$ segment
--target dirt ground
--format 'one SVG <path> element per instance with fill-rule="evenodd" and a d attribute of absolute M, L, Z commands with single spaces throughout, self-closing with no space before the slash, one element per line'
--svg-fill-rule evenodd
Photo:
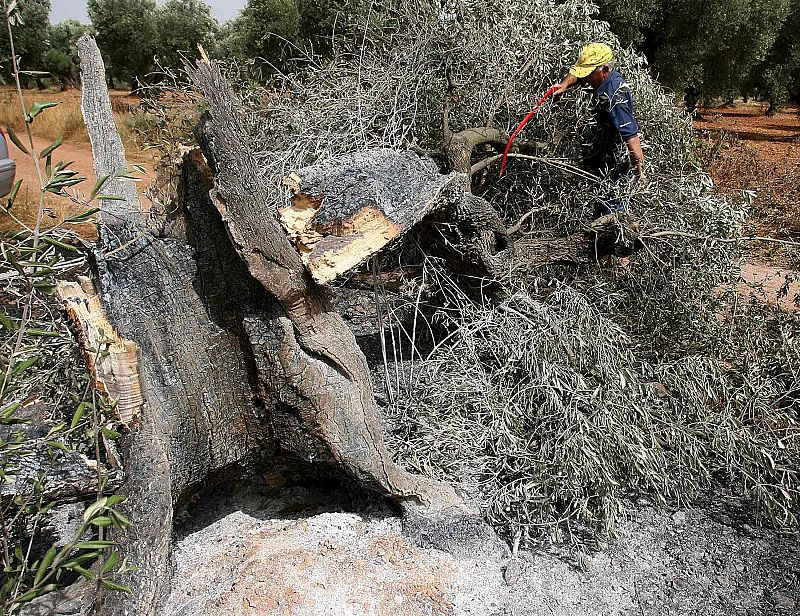
<path fill-rule="evenodd" d="M 701 143 L 702 157 L 714 180 L 718 190 L 732 199 L 742 199 L 742 191 L 752 191 L 753 197 L 746 232 L 752 236 L 762 236 L 800 242 L 800 123 L 800 107 L 786 108 L 771 116 L 765 115 L 766 105 L 759 103 L 742 103 L 734 107 L 701 110 L 701 118 L 694 122 Z M 747 245 L 745 262 L 741 269 L 742 295 L 755 297 L 786 310 L 797 310 L 800 306 L 800 274 L 800 251 L 795 247 L 766 242 L 754 242 Z"/>
<path fill-rule="evenodd" d="M 800 240 L 800 118 L 800 108 L 794 107 L 786 108 L 771 116 L 765 115 L 765 104 L 749 103 L 732 108 L 703 109 L 701 119 L 694 122 L 698 135 L 707 148 L 704 158 L 719 190 L 733 198 L 740 198 L 743 190 L 755 191 L 750 220 L 751 231 L 756 235 L 764 235 L 786 239 Z M 787 265 L 787 251 L 779 246 L 757 245 L 754 251 L 766 261 L 779 261 Z"/>

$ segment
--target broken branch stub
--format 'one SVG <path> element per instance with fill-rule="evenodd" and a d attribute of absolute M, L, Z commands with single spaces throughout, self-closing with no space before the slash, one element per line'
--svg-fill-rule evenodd
<path fill-rule="evenodd" d="M 300 254 L 303 264 L 317 283 L 326 284 L 358 266 L 400 238 L 418 222 L 435 210 L 455 202 L 463 190 L 464 174 L 441 175 L 433 162 L 410 152 L 382 148 L 357 152 L 294 171 L 283 180 L 283 184 L 293 193 L 290 205 L 279 209 L 281 224 Z"/>

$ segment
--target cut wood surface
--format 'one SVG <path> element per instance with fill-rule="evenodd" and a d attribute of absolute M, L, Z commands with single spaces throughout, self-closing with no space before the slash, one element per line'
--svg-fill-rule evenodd
<path fill-rule="evenodd" d="M 324 284 L 353 269 L 405 234 L 414 225 L 435 209 L 449 205 L 463 189 L 464 174 L 441 175 L 431 160 L 422 158 L 409 151 L 402 152 L 386 148 L 361 151 L 292 172 L 282 183 L 292 191 L 291 204 L 279 209 L 281 223 L 300 254 L 303 263 L 317 283 Z"/>

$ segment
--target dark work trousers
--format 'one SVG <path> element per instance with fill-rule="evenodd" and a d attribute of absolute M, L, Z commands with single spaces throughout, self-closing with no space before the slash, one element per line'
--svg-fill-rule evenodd
<path fill-rule="evenodd" d="M 609 136 L 604 135 L 584 151 L 583 169 L 601 179 L 603 187 L 594 198 L 594 211 L 593 215 L 595 219 L 608 214 L 628 212 L 631 188 L 636 179 L 627 152 L 627 148 L 620 141 L 618 137 L 614 139 Z"/>

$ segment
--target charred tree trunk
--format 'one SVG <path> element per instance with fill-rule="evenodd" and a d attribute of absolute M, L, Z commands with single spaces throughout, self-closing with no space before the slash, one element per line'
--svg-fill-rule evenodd
<path fill-rule="evenodd" d="M 133 342 L 138 351 L 138 361 L 127 369 L 138 374 L 142 404 L 129 423 L 130 431 L 122 441 L 122 458 L 127 479 L 121 492 L 128 497 L 128 516 L 135 521 L 119 539 L 126 555 L 139 568 L 130 581 L 135 592 L 130 595 L 117 595 L 111 611 L 118 614 L 152 614 L 157 610 L 168 576 L 173 509 L 190 487 L 201 483 L 210 473 L 237 464 L 269 440 L 266 425 L 260 420 L 261 406 L 254 404 L 253 380 L 248 372 L 249 350 L 232 325 L 215 319 L 249 292 L 256 296 L 247 299 L 270 310 L 272 303 L 246 284 L 236 285 L 236 265 L 218 256 L 208 272 L 192 257 L 193 251 L 213 251 L 218 229 L 207 227 L 199 245 L 191 246 L 186 224 L 164 220 L 162 212 L 146 211 L 139 202 L 133 183 L 118 180 L 105 187 L 105 192 L 123 197 L 123 201 L 105 201 L 99 217 L 101 243 L 95 255 L 99 276 L 100 298 L 109 320 L 122 338 Z M 114 122 L 101 58 L 93 39 L 83 36 L 78 43 L 82 64 L 84 116 L 91 139 L 96 174 L 99 178 L 128 167 Z M 233 288 L 210 293 L 205 285 L 210 278 L 234 280 Z"/>
<path fill-rule="evenodd" d="M 129 428 L 120 445 L 128 512 L 133 524 L 116 539 L 137 570 L 128 581 L 134 593 L 114 596 L 112 614 L 156 614 L 168 587 L 173 513 L 192 492 L 219 472 L 241 472 L 257 460 L 271 460 L 287 451 L 308 465 L 335 469 L 364 488 L 393 500 L 405 511 L 407 528 L 422 543 L 452 550 L 497 549 L 496 538 L 449 486 L 407 473 L 393 463 L 386 449 L 366 358 L 322 285 L 396 241 L 418 221 L 436 210 L 450 217 L 468 257 L 493 276 L 544 262 L 590 257 L 594 236 L 513 242 L 490 203 L 463 190 L 469 179 L 471 153 L 475 146 L 499 135 L 491 131 L 466 131 L 450 136 L 448 154 L 462 172 L 441 176 L 433 165 L 411 154 L 376 150 L 297 170 L 284 179 L 294 194 L 264 178 L 242 119 L 243 107 L 215 64 L 203 61 L 187 70 L 196 87 L 204 94 L 209 108 L 197 130 L 200 147 L 183 157 L 175 202 L 166 212 L 143 207 L 131 182 L 114 179 L 102 191 L 122 198 L 104 202 L 99 217 L 101 241 L 95 254 L 98 292 L 81 284 L 65 292 L 88 339 L 109 328 L 119 353 L 92 369 L 111 395 L 120 398 L 120 416 Z M 128 168 L 107 92 L 103 64 L 93 38 L 79 40 L 83 86 L 83 108 L 98 178 Z"/>
<path fill-rule="evenodd" d="M 208 103 L 208 113 L 199 130 L 201 145 L 215 173 L 215 188 L 212 199 L 250 273 L 281 306 L 286 314 L 275 320 L 272 334 L 251 324 L 249 333 L 256 346 L 256 355 L 260 360 L 260 383 L 264 390 L 275 396 L 279 407 L 288 406 L 300 412 L 289 428 L 296 453 L 309 457 L 320 455 L 341 465 L 361 483 L 406 505 L 417 503 L 437 510 L 460 505 L 460 501 L 451 488 L 405 473 L 392 462 L 385 448 L 368 365 L 352 333 L 332 306 L 326 290 L 315 282 L 278 222 L 273 191 L 267 184 L 254 157 L 250 139 L 241 121 L 243 111 L 235 95 L 215 64 L 200 62 L 189 70 L 189 75 Z M 300 443 L 295 436 L 302 433 L 305 438 Z"/>
<path fill-rule="evenodd" d="M 309 463 L 336 467 L 363 487 L 390 498 L 414 516 L 414 530 L 453 549 L 458 547 L 442 528 L 467 523 L 471 531 L 458 541 L 488 541 L 491 537 L 450 486 L 406 473 L 392 462 L 385 447 L 367 362 L 348 327 L 332 308 L 326 290 L 316 283 L 279 223 L 270 188 L 261 174 L 240 119 L 240 104 L 215 65 L 199 64 L 189 74 L 207 98 L 209 112 L 198 132 L 205 156 L 195 149 L 183 159 L 176 205 L 166 212 L 143 208 L 132 182 L 114 180 L 103 191 L 124 198 L 120 201 L 104 201 L 100 215 L 100 244 L 95 254 L 100 304 L 127 354 L 127 364 L 101 367 L 114 379 L 123 374 L 138 387 L 124 411 L 129 430 L 122 440 L 121 457 L 126 479 L 122 489 L 133 525 L 115 539 L 138 570 L 131 576 L 132 595 L 115 594 L 108 608 L 112 614 L 156 614 L 168 588 L 173 514 L 183 500 L 215 473 L 245 468 L 255 459 L 269 459 L 280 450 L 289 451 Z M 104 68 L 94 40 L 84 36 L 79 42 L 83 84 L 83 112 L 90 135 L 98 178 L 127 167 L 105 84 Z M 430 512 L 427 523 L 419 524 L 420 512 Z M 91 291 L 77 302 L 92 303 Z"/>

